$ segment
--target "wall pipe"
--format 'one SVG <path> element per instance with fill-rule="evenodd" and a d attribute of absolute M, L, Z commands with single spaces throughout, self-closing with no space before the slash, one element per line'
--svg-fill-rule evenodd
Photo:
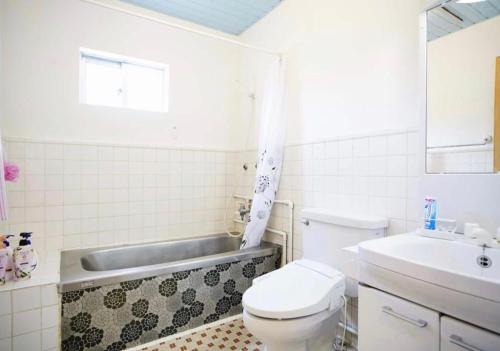
<path fill-rule="evenodd" d="M 286 238 L 282 241 L 287 244 L 285 245 L 286 252 L 286 263 L 287 263 L 293 260 L 293 249 L 294 245 L 293 226 L 294 220 L 293 216 L 294 204 L 291 200 L 274 200 L 274 204 L 279 204 L 284 205 L 288 207 L 288 233 L 287 233 L 270 228 L 266 228 L 267 231 L 280 235 L 286 234 Z M 233 194 L 233 198 L 247 201 L 253 197 L 251 197 L 237 194 Z"/>

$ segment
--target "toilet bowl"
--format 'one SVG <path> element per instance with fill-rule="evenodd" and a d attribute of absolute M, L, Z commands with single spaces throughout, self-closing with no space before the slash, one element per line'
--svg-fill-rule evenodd
<path fill-rule="evenodd" d="M 388 224 L 388 219 L 382 217 L 338 212 L 327 209 L 302 209 L 303 230 L 302 235 L 303 259 L 292 262 L 277 270 L 255 279 L 252 286 L 243 294 L 243 318 L 246 328 L 266 345 L 266 351 L 331 351 L 344 300 L 342 296 L 346 293 L 353 297 L 357 296 L 357 283 L 349 284 L 346 291 L 346 279 L 341 271 L 353 259 L 342 250 L 363 241 L 382 237 Z"/>
<path fill-rule="evenodd" d="M 267 351 L 331 351 L 337 325 L 339 321 L 343 304 L 342 296 L 345 289 L 345 279 L 342 273 L 324 264 L 305 259 L 293 262 L 278 270 L 263 276 L 254 280 L 254 285 L 246 291 L 243 297 L 243 303 L 244 309 L 243 318 L 246 328 L 260 340 L 265 346 Z"/>

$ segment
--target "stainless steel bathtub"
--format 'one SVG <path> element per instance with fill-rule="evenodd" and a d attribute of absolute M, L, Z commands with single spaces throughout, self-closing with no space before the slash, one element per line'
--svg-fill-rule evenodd
<path fill-rule="evenodd" d="M 239 261 L 254 257 L 266 256 L 276 254 L 281 246 L 269 243 L 262 243 L 260 247 L 240 250 L 241 239 L 229 237 L 226 233 L 209 236 L 178 240 L 123 246 L 65 251 L 61 255 L 61 274 L 59 289 L 60 293 L 111 284 L 137 279 L 150 277 L 198 268 L 202 268 L 219 264 Z"/>

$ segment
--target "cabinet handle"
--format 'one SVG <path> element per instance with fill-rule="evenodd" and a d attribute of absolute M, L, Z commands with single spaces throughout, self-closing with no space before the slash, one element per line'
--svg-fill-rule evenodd
<path fill-rule="evenodd" d="M 426 327 L 428 323 L 426 321 L 419 319 L 413 319 L 396 312 L 389 306 L 383 306 L 382 308 L 382 312 L 407 322 L 417 327 L 422 328 Z"/>
<path fill-rule="evenodd" d="M 484 350 L 469 344 L 465 342 L 464 341 L 460 336 L 453 334 L 452 334 L 449 339 L 450 343 L 454 344 L 468 351 L 484 351 Z"/>

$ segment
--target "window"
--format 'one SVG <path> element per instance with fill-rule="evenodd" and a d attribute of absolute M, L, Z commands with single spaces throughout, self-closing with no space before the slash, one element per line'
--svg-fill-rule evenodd
<path fill-rule="evenodd" d="M 140 110 L 162 112 L 168 112 L 168 65 L 114 55 L 87 49 L 80 49 L 80 102 L 86 104 L 107 106 Z"/>

